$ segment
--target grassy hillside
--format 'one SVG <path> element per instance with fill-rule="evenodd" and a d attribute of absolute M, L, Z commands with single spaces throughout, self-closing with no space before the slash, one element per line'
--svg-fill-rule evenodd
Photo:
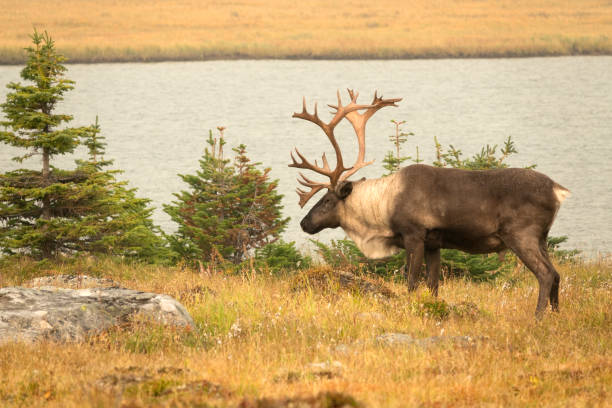
<path fill-rule="evenodd" d="M 398 295 L 392 298 L 344 287 L 333 279 L 320 279 L 330 272 L 323 267 L 281 277 L 259 274 L 225 275 L 221 270 L 208 277 L 189 270 L 125 265 L 84 259 L 73 265 L 49 264 L 41 269 L 27 263 L 4 265 L 0 270 L 0 286 L 20 284 L 34 275 L 77 272 L 113 278 L 130 288 L 167 293 L 183 301 L 199 326 L 189 333 L 138 323 L 100 335 L 84 345 L 67 345 L 47 343 L 34 345 L 14 344 L 0 346 L 0 406 L 82 407 L 87 406 L 216 406 L 283 407 L 291 399 L 311 403 L 305 406 L 331 407 L 333 401 L 356 401 L 368 407 L 514 406 L 605 406 L 611 400 L 612 366 L 612 264 L 603 261 L 558 267 L 562 277 L 560 315 L 547 314 L 541 322 L 535 322 L 536 282 L 530 272 L 519 269 L 492 285 L 450 280 L 441 285 L 441 299 L 459 308 L 445 309 L 446 302 L 432 300 L 424 293 L 408 294 L 403 285 L 380 281 Z M 376 336 L 388 332 L 408 333 L 417 338 L 433 336 L 471 336 L 473 341 L 466 344 L 449 341 L 423 347 L 406 345 L 388 346 L 375 341 Z"/>
<path fill-rule="evenodd" d="M 492 1 L 468 0 L 412 1 L 408 3 L 395 0 L 333 2 L 319 0 L 295 3 L 277 0 L 261 0 L 234 2 L 187 0 L 0 0 L 0 63 L 20 63 L 23 57 L 21 49 L 28 44 L 32 27 L 49 31 L 56 39 L 60 48 L 75 62 L 189 60 L 220 58 L 392 58 L 508 56 L 598 54 L 612 54 L 612 3 L 606 0 L 586 0 L 575 2 L 548 0 L 508 0 Z"/>

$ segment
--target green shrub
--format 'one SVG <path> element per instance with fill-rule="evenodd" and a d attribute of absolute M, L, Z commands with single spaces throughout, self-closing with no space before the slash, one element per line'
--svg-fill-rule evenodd
<path fill-rule="evenodd" d="M 439 299 L 431 295 L 430 291 L 423 291 L 411 304 L 411 310 L 414 315 L 426 318 L 430 318 L 438 320 L 444 320 L 452 313 L 452 307 L 447 302 L 442 299 Z"/>
<path fill-rule="evenodd" d="M 308 256 L 303 255 L 299 250 L 295 248 L 295 242 L 286 242 L 282 241 L 271 243 L 263 247 L 256 250 L 255 255 L 256 264 L 260 267 L 266 267 L 274 272 L 278 272 L 286 270 L 299 270 L 309 268 L 312 264 L 312 259 Z"/>
<path fill-rule="evenodd" d="M 547 244 L 548 250 L 551 256 L 556 260 L 561 263 L 577 261 L 581 252 L 580 250 L 575 249 L 563 250 L 565 249 L 560 249 L 560 245 L 566 242 L 568 238 L 567 236 L 561 236 L 557 237 L 547 237 Z"/>
<path fill-rule="evenodd" d="M 387 277 L 398 276 L 403 274 L 402 269 L 405 262 L 405 256 L 403 251 L 390 257 L 383 259 L 368 259 L 351 239 L 340 239 L 331 241 L 329 245 L 315 240 L 310 241 L 317 247 L 317 251 L 326 264 L 334 268 L 346 269 L 353 272 L 357 271 L 371 273 Z"/>
<path fill-rule="evenodd" d="M 475 281 L 490 281 L 511 270 L 514 264 L 514 260 L 500 260 L 498 254 L 481 254 L 475 255 L 452 249 L 441 249 L 441 267 L 448 276 L 466 276 Z"/>

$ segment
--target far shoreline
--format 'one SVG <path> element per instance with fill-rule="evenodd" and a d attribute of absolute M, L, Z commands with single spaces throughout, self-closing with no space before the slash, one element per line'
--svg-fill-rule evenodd
<path fill-rule="evenodd" d="M 0 0 L 5 2 L 6 15 L 0 28 L 0 65 L 16 65 L 25 63 L 23 48 L 29 45 L 32 30 L 47 31 L 56 42 L 58 50 L 73 63 L 107 63 L 273 59 L 280 60 L 363 60 L 481 58 L 517 58 L 574 55 L 612 55 L 612 3 L 608 0 L 529 2 L 518 2 L 510 0 L 457 2 L 453 0 L 416 1 L 407 6 L 395 0 L 382 0 L 374 2 L 299 2 L 288 6 L 286 1 L 271 0 L 261 3 L 245 2 L 193 1 L 136 2 L 104 0 L 89 3 L 85 13 L 82 0 L 61 0 L 61 6 L 51 6 L 49 1 L 33 0 L 22 2 L 17 7 L 6 0 Z"/>
<path fill-rule="evenodd" d="M 81 64 L 85 65 L 96 64 L 145 63 L 182 62 L 229 61 L 255 61 L 266 60 L 289 61 L 377 61 L 400 60 L 433 60 L 456 59 L 517 59 L 540 58 L 577 57 L 591 57 L 612 56 L 612 49 L 601 52 L 577 52 L 573 53 L 557 52 L 523 52 L 519 50 L 514 52 L 503 51 L 497 52 L 473 53 L 461 53 L 445 52 L 435 53 L 398 53 L 392 56 L 382 56 L 373 54 L 353 55 L 324 54 L 318 55 L 299 54 L 295 55 L 270 55 L 224 54 L 196 56 L 174 56 L 161 54 L 154 56 L 132 54 L 128 56 L 106 57 L 102 55 L 97 55 L 85 57 L 81 56 L 71 56 L 70 53 L 65 53 L 66 59 L 66 64 L 71 65 Z M 23 65 L 26 61 L 25 57 L 20 59 L 14 54 L 4 55 L 0 52 L 0 65 L 7 66 Z"/>

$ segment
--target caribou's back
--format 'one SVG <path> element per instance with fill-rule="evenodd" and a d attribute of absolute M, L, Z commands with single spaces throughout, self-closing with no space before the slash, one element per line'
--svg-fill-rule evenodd
<path fill-rule="evenodd" d="M 530 169 L 511 168 L 486 170 L 471 170 L 440 168 L 424 165 L 413 165 L 403 168 L 400 173 L 403 189 L 398 195 L 392 222 L 396 230 L 400 231 L 416 227 L 424 228 L 430 235 L 430 242 L 435 244 L 438 237 L 440 247 L 449 247 L 462 249 L 472 252 L 489 252 L 504 249 L 499 237 L 505 234 L 529 228 L 537 228 L 539 234 L 547 234 L 560 204 L 559 194 L 566 190 L 545 175 Z"/>

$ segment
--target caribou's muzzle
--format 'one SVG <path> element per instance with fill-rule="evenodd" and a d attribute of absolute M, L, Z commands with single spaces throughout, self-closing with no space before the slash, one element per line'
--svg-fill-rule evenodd
<path fill-rule="evenodd" d="M 315 227 L 308 216 L 304 218 L 301 220 L 300 225 L 303 231 L 309 234 L 315 234 L 320 231 L 320 227 L 319 229 Z"/>

